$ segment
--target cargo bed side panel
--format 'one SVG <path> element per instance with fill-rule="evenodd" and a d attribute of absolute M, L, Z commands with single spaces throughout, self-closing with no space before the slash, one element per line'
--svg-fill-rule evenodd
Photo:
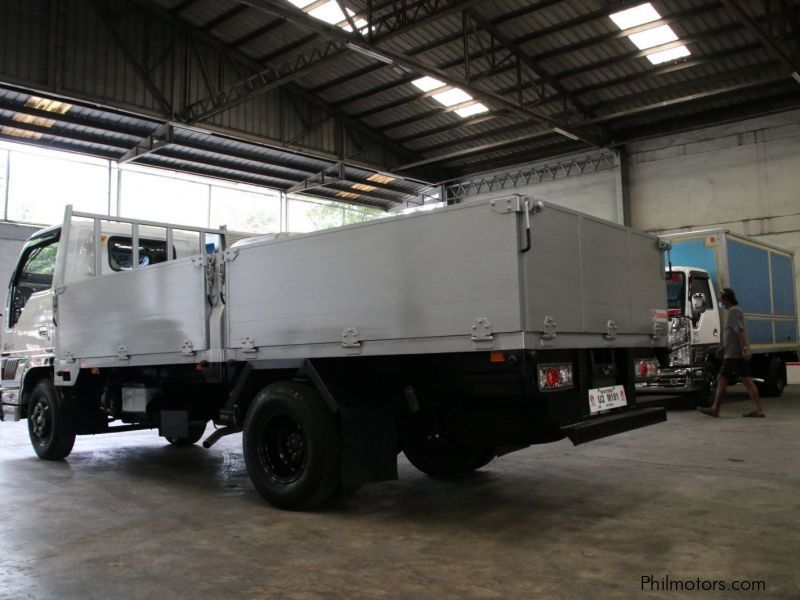
<path fill-rule="evenodd" d="M 521 331 L 518 215 L 493 213 L 487 203 L 451 207 L 434 213 L 399 217 L 340 229 L 240 246 L 238 256 L 227 265 L 228 348 L 240 348 L 244 339 L 250 337 L 258 348 L 293 345 L 328 344 L 341 345 L 343 330 L 355 327 L 360 341 L 414 339 L 462 335 L 468 342 L 473 318 L 488 318 L 494 333 Z"/>
<path fill-rule="evenodd" d="M 159 264 L 139 270 L 98 277 L 67 285 L 58 298 L 58 323 L 57 356 L 63 358 L 68 351 L 77 359 L 107 357 L 116 357 L 118 348 L 124 345 L 129 356 L 181 352 L 183 342 L 190 341 L 195 351 L 207 349 L 205 273 L 203 268 L 194 265 L 189 258 L 177 261 Z"/>
<path fill-rule="evenodd" d="M 547 205 L 545 209 L 533 217 L 533 248 L 525 257 L 526 283 L 526 312 L 528 332 L 542 331 L 545 319 L 550 315 L 557 323 L 557 333 L 607 333 L 609 320 L 616 325 L 618 334 L 650 335 L 653 331 L 653 310 L 662 311 L 666 308 L 666 288 L 662 278 L 662 259 L 655 237 L 635 233 L 617 225 Z"/>

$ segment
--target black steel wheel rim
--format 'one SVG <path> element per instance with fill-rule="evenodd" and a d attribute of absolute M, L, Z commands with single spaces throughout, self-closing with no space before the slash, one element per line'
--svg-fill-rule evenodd
<path fill-rule="evenodd" d="M 272 479 L 279 484 L 286 485 L 296 481 L 302 474 L 306 467 L 307 455 L 307 448 L 306 439 L 301 426 L 292 416 L 285 414 L 274 414 L 267 420 L 261 432 L 259 444 L 259 458 L 262 466 Z"/>
<path fill-rule="evenodd" d="M 31 430 L 37 442 L 41 445 L 46 444 L 49 440 L 52 429 L 52 410 L 50 405 L 45 398 L 39 397 L 35 402 L 30 415 Z"/>

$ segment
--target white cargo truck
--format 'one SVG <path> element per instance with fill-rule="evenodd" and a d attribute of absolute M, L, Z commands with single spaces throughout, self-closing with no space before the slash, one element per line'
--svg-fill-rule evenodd
<path fill-rule="evenodd" d="M 745 317 L 746 329 L 752 352 L 751 371 L 762 396 L 773 397 L 782 395 L 786 382 L 786 363 L 798 360 L 798 327 L 793 254 L 778 247 L 722 229 L 710 229 L 662 236 L 671 244 L 666 272 L 670 326 L 668 358 L 656 377 L 636 383 L 639 393 L 666 394 L 693 397 L 698 405 L 709 405 L 713 399 L 720 362 L 717 350 L 720 346 L 722 323 L 718 301 L 719 290 L 725 287 L 733 288 Z"/>
<path fill-rule="evenodd" d="M 534 444 L 568 438 L 576 444 L 666 420 L 663 409 L 636 406 L 636 378 L 656 373 L 655 353 L 667 344 L 666 299 L 662 268 L 662 245 L 656 238 L 561 208 L 515 196 L 302 235 L 252 238 L 227 247 L 225 230 L 210 230 L 72 212 L 68 207 L 63 224 L 37 233 L 25 245 L 12 278 L 2 343 L 2 401 L 4 421 L 27 420 L 32 447 L 43 460 L 68 456 L 78 435 L 154 428 L 173 445 L 199 442 L 209 421 L 219 427 L 203 442 L 207 448 L 225 434 L 242 432 L 246 467 L 256 489 L 275 506 L 294 509 L 315 507 L 340 490 L 397 477 L 397 454 L 402 450 L 414 466 L 435 477 L 457 477 L 484 466 L 496 456 Z"/>

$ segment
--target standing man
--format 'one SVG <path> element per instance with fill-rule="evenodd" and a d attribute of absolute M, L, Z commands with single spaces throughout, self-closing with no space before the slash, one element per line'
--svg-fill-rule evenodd
<path fill-rule="evenodd" d="M 752 411 L 744 413 L 742 417 L 758 417 L 763 418 L 765 414 L 759 399 L 758 391 L 750 374 L 750 362 L 752 355 L 747 338 L 744 315 L 738 304 L 734 291 L 730 288 L 722 288 L 719 300 L 720 307 L 727 309 L 721 347 L 723 360 L 718 376 L 716 394 L 713 404 L 709 408 L 701 407 L 697 409 L 701 412 L 712 417 L 719 417 L 720 404 L 725 395 L 729 380 L 737 375 L 757 408 Z"/>

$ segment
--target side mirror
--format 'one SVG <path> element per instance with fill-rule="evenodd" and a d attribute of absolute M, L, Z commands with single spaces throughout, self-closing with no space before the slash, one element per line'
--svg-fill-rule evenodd
<path fill-rule="evenodd" d="M 697 319 L 702 312 L 706 310 L 707 304 L 707 300 L 704 293 L 699 292 L 692 295 L 691 300 L 691 305 L 693 318 Z"/>

